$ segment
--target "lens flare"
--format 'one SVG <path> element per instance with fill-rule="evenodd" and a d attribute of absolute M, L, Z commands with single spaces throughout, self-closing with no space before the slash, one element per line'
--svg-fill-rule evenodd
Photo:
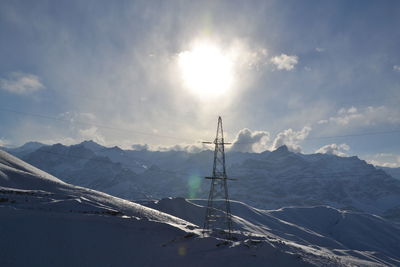
<path fill-rule="evenodd" d="M 201 179 L 198 175 L 191 175 L 188 180 L 188 197 L 191 198 L 196 198 L 197 194 L 199 193 L 202 180 Z"/>

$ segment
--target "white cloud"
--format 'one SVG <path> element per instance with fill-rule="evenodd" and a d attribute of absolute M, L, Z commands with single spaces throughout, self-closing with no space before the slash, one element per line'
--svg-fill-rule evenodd
<path fill-rule="evenodd" d="M 97 127 L 93 126 L 90 127 L 85 129 L 82 129 L 78 130 L 79 136 L 80 139 L 87 140 L 92 140 L 96 142 L 97 143 L 105 145 L 105 140 L 103 136 L 100 133 Z"/>
<path fill-rule="evenodd" d="M 265 131 L 252 131 L 249 129 L 245 128 L 239 131 L 231 148 L 231 151 L 252 152 L 260 153 L 266 150 L 270 150 L 271 151 L 275 150 L 281 146 L 286 145 L 288 149 L 294 152 L 301 152 L 302 150 L 301 146 L 299 145 L 308 135 L 311 130 L 307 125 L 306 127 L 299 131 L 295 131 L 290 128 L 278 133 L 271 143 L 270 133 Z"/>
<path fill-rule="evenodd" d="M 353 106 L 346 111 L 350 114 L 358 113 L 357 112 L 357 108 L 356 108 Z"/>
<path fill-rule="evenodd" d="M 337 116 L 333 116 L 328 119 L 318 121 L 319 124 L 325 124 L 332 123 L 343 126 L 349 125 L 358 126 L 375 125 L 380 123 L 384 123 L 395 124 L 400 123 L 400 112 L 394 109 L 390 109 L 384 106 L 375 107 L 370 106 L 362 109 L 358 109 L 354 107 L 347 108 L 342 108 L 337 112 Z"/>
<path fill-rule="evenodd" d="M 196 153 L 209 149 L 213 149 L 213 147 L 210 147 L 203 144 L 177 144 L 179 145 L 167 146 L 149 146 L 149 150 L 156 151 L 184 151 L 190 153 Z"/>
<path fill-rule="evenodd" d="M 8 74 L 6 78 L 0 78 L 0 89 L 13 93 L 22 95 L 23 94 L 28 94 L 36 91 L 45 89 L 45 86 L 41 82 L 38 76 L 31 74 L 24 73 L 20 72 L 13 72 Z"/>
<path fill-rule="evenodd" d="M 69 137 L 55 139 L 52 138 L 45 142 L 49 143 L 54 140 L 65 140 L 64 142 L 70 144 L 74 144 L 79 143 L 85 140 L 92 140 L 102 145 L 106 145 L 107 143 L 105 138 L 101 132 L 98 125 L 96 116 L 92 113 L 82 112 L 65 112 L 58 115 L 59 120 L 68 121 L 68 131 Z"/>
<path fill-rule="evenodd" d="M 389 153 L 379 153 L 372 156 L 367 156 L 366 159 L 367 162 L 376 166 L 380 166 L 394 168 L 399 168 L 400 166 L 400 155 Z"/>
<path fill-rule="evenodd" d="M 394 71 L 400 72 L 400 66 L 398 65 L 394 65 L 393 68 Z"/>
<path fill-rule="evenodd" d="M 302 141 L 308 136 L 311 130 L 311 127 L 306 126 L 300 131 L 294 131 L 294 130 L 290 128 L 279 133 L 278 134 L 274 140 L 270 150 L 274 150 L 278 148 L 283 145 L 287 145 L 288 149 L 294 152 L 301 152 L 302 150 L 301 146 L 298 144 Z"/>
<path fill-rule="evenodd" d="M 253 131 L 247 128 L 240 130 L 237 134 L 232 144 L 229 149 L 230 151 L 241 152 L 259 153 L 268 150 L 275 150 L 281 146 L 286 145 L 288 149 L 294 152 L 301 152 L 302 148 L 299 144 L 306 138 L 311 130 L 311 128 L 306 126 L 301 131 L 296 131 L 289 129 L 279 132 L 272 142 L 271 141 L 270 133 L 266 131 Z M 191 153 L 196 153 L 205 150 L 214 148 L 213 146 L 209 146 L 202 144 L 176 145 L 172 146 L 153 146 L 143 145 L 133 145 L 132 148 L 136 150 L 147 149 L 157 151 L 185 151 Z"/>
<path fill-rule="evenodd" d="M 289 56 L 285 54 L 281 54 L 281 55 L 273 57 L 271 60 L 272 63 L 280 70 L 285 70 L 289 71 L 293 69 L 294 67 L 298 62 L 298 57 L 296 56 Z"/>
<path fill-rule="evenodd" d="M 259 49 L 249 50 L 245 50 L 242 54 L 241 59 L 240 57 L 238 61 L 245 65 L 250 69 L 260 70 L 262 66 L 264 66 L 267 62 L 268 51 L 264 48 L 257 48 Z"/>
<path fill-rule="evenodd" d="M 252 131 L 247 128 L 243 128 L 245 129 L 240 130 L 235 139 L 232 145 L 231 150 L 231 151 L 250 152 L 260 152 L 264 151 L 268 149 L 268 143 L 270 140 L 270 135 L 268 132 L 264 131 Z"/>
<path fill-rule="evenodd" d="M 240 152 L 259 153 L 268 150 L 275 150 L 281 146 L 286 145 L 288 149 L 294 152 L 301 152 L 303 148 L 298 144 L 306 138 L 311 130 L 311 127 L 303 127 L 303 129 L 299 131 L 295 131 L 291 129 L 285 130 L 277 134 L 272 143 L 271 142 L 270 133 L 266 131 L 253 131 L 247 128 L 245 128 L 239 131 L 229 149 L 231 151 Z M 149 150 L 162 151 L 184 151 L 192 153 L 196 153 L 208 149 L 213 149 L 213 146 L 207 146 L 203 144 L 192 144 L 188 145 L 160 146 L 152 146 L 148 147 Z M 144 148 L 144 145 L 133 145 L 135 150 Z"/>
<path fill-rule="evenodd" d="M 316 47 L 315 49 L 317 52 L 321 52 L 320 53 L 325 51 L 325 49 L 320 47 Z"/>
<path fill-rule="evenodd" d="M 315 151 L 315 153 L 327 154 L 340 156 L 343 157 L 347 156 L 349 155 L 345 152 L 351 148 L 346 144 L 329 144 L 322 147 Z"/>

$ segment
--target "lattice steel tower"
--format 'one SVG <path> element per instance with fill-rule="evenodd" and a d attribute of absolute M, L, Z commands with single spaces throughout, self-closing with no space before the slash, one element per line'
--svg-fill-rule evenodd
<path fill-rule="evenodd" d="M 219 116 L 216 137 L 214 142 L 202 142 L 206 144 L 215 144 L 213 167 L 212 177 L 204 177 L 211 180 L 211 186 L 208 199 L 208 205 L 207 207 L 204 225 L 204 231 L 211 230 L 218 230 L 213 233 L 218 233 L 220 232 L 227 235 L 228 239 L 231 239 L 232 225 L 230 206 L 227 183 L 227 180 L 234 180 L 227 178 L 225 163 L 224 145 L 232 143 L 224 143 L 222 122 L 221 116 L 220 118 Z"/>

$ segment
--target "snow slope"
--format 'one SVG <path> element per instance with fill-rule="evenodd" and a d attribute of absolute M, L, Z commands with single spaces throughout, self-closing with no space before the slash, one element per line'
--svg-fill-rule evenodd
<path fill-rule="evenodd" d="M 160 211 L 92 190 L 67 184 L 52 176 L 12 156 L 4 151 L 0 151 L 0 266 L 206 266 L 219 266 L 223 265 L 240 266 L 336 266 L 342 259 L 328 251 L 321 252 L 292 242 L 261 236 L 252 241 L 245 235 L 237 234 L 239 241 L 229 242 L 212 237 L 200 237 L 200 230 L 195 224 Z M 346 263 L 364 263 L 374 266 L 382 266 L 377 260 L 366 260 L 355 257 L 346 257 Z"/>
<path fill-rule="evenodd" d="M 343 211 L 326 206 L 306 207 L 291 207 L 275 210 L 264 210 L 256 209 L 241 202 L 233 201 L 231 207 L 233 218 L 233 228 L 239 231 L 243 231 L 249 235 L 258 236 L 265 236 L 290 243 L 321 251 L 329 251 L 334 255 L 339 257 L 342 263 L 349 263 L 346 259 L 352 256 L 368 261 L 372 260 L 383 264 L 396 266 L 400 265 L 400 226 L 371 214 Z M 204 218 L 206 201 L 197 199 L 193 200 L 188 200 L 181 198 L 169 198 L 158 201 L 143 202 L 143 204 L 153 208 L 176 216 L 198 225 L 202 225 Z"/>

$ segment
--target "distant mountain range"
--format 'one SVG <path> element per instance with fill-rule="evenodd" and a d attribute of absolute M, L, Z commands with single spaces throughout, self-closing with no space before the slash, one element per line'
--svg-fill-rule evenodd
<path fill-rule="evenodd" d="M 256 153 L 228 152 L 226 156 L 228 175 L 238 180 L 229 182 L 229 192 L 232 199 L 244 202 L 258 208 L 268 209 L 295 206 L 327 205 L 345 210 L 364 211 L 395 220 L 400 220 L 400 180 L 392 177 L 387 170 L 379 169 L 356 157 L 341 157 L 325 154 L 302 154 L 289 151 L 285 145 L 276 150 Z M 32 142 L 16 148 L 6 150 L 27 162 L 60 178 L 65 182 L 101 191 L 130 200 L 147 199 L 159 199 L 172 196 L 190 198 L 207 198 L 210 183 L 202 177 L 211 174 L 213 155 L 213 151 L 204 151 L 196 153 L 190 153 L 182 151 L 168 151 L 164 152 L 143 150 L 124 150 L 117 147 L 104 147 L 92 141 L 86 141 L 76 145 L 66 146 L 61 144 L 47 145 Z"/>

